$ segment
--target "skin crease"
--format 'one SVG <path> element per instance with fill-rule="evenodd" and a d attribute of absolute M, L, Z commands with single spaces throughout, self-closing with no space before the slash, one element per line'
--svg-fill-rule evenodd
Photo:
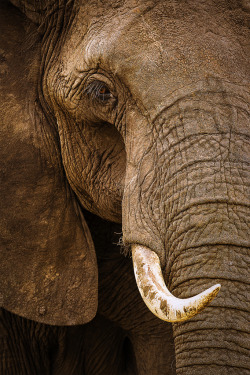
<path fill-rule="evenodd" d="M 3 268 L 4 286 L 9 294 L 4 300 L 1 320 L 2 348 L 1 373 L 6 374 L 39 374 L 176 374 L 180 375 L 243 374 L 249 373 L 247 323 L 247 250 L 249 246 L 248 195 L 249 135 L 248 108 L 247 13 L 247 2 L 129 1 L 94 1 L 58 2 L 60 11 L 52 0 L 47 5 L 55 11 L 47 15 L 45 6 L 13 2 L 32 22 L 10 5 L 6 5 L 2 23 L 4 27 L 1 92 L 1 102 L 4 146 L 1 157 L 4 162 L 5 183 L 1 227 L 2 249 L 8 249 Z M 123 233 L 124 246 L 139 243 L 152 249 L 160 258 L 166 284 L 173 294 L 181 298 L 190 297 L 219 282 L 223 286 L 220 294 L 202 313 L 186 322 L 170 325 L 155 318 L 143 304 L 134 280 L 131 259 L 119 254 L 113 232 Z M 94 81 L 103 82 L 112 96 L 104 103 L 88 93 Z M 17 354 L 14 344 L 17 340 L 20 348 Z M 97 315 L 97 268 L 98 272 L 98 306 Z"/>

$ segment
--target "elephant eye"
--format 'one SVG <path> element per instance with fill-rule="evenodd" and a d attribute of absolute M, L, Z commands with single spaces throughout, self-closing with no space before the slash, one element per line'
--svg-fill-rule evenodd
<path fill-rule="evenodd" d="M 97 100 L 102 103 L 106 103 L 111 99 L 115 97 L 113 95 L 106 84 L 100 81 L 96 80 L 94 81 L 92 81 L 85 90 L 85 93 L 93 100 Z"/>

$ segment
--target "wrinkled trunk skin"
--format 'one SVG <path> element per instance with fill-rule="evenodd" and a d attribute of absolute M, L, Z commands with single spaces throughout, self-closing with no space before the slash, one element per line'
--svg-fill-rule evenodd
<path fill-rule="evenodd" d="M 247 223 L 247 187 L 249 180 L 247 173 L 248 156 L 250 148 L 244 97 L 233 92 L 225 92 L 214 89 L 196 93 L 179 100 L 163 112 L 156 118 L 150 144 L 140 160 L 130 143 L 128 155 L 131 165 L 127 173 L 123 213 L 125 219 L 123 227 L 125 242 L 138 243 L 151 247 L 160 257 L 167 287 L 176 296 L 182 298 L 190 297 L 217 283 L 222 285 L 220 293 L 204 311 L 189 321 L 173 324 L 176 359 L 176 371 L 177 375 L 245 374 L 249 373 L 247 345 L 247 249 L 249 245 L 249 220 Z M 133 143 L 138 143 L 134 137 Z"/>
<path fill-rule="evenodd" d="M 249 374 L 249 335 L 247 331 L 248 322 L 247 299 L 249 292 L 246 282 L 247 266 L 246 268 L 247 248 L 241 247 L 221 245 L 222 246 L 205 246 L 194 249 L 190 249 L 183 254 L 178 262 L 182 264 L 182 269 L 176 263 L 171 272 L 175 275 L 171 281 L 170 288 L 181 297 L 198 292 L 207 286 L 211 284 L 211 280 L 219 280 L 223 287 L 216 299 L 200 314 L 189 321 L 173 325 L 176 359 L 176 374 L 181 375 L 216 374 L 222 375 Z M 192 253 L 192 259 L 187 259 Z"/>

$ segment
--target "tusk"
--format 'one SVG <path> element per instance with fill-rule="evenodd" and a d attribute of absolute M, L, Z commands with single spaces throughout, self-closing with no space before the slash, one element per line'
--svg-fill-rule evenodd
<path fill-rule="evenodd" d="M 185 299 L 180 299 L 173 296 L 166 287 L 163 277 L 161 269 L 159 257 L 153 251 L 146 247 L 139 245 L 132 245 L 132 254 L 135 276 L 138 288 L 143 299 L 149 310 L 159 318 L 165 321 L 172 322 L 178 322 L 187 320 L 197 314 L 207 306 L 219 292 L 221 285 L 217 284 L 197 295 L 193 297 Z"/>

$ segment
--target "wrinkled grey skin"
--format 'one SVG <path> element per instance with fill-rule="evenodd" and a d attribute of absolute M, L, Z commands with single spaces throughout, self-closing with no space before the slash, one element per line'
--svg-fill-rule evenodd
<path fill-rule="evenodd" d="M 249 34 L 247 26 L 249 7 L 247 1 L 109 1 L 57 0 L 34 1 L 12 0 L 14 6 L 4 1 L 1 6 L 1 79 L 0 83 L 2 180 L 1 187 L 1 237 L 2 263 L 1 297 L 3 308 L 1 374 L 157 374 L 200 375 L 249 374 L 247 291 L 247 251 L 249 247 L 249 72 L 248 49 Z M 141 300 L 134 281 L 131 260 L 120 255 L 112 233 L 121 231 L 118 223 L 122 223 L 123 241 L 126 248 L 136 242 L 158 253 L 167 286 L 179 298 L 191 297 L 216 283 L 223 285 L 219 295 L 202 313 L 186 322 L 173 324 L 173 339 L 171 325 L 160 321 L 149 312 Z M 97 273 L 99 273 L 99 297 L 97 297 Z"/>

